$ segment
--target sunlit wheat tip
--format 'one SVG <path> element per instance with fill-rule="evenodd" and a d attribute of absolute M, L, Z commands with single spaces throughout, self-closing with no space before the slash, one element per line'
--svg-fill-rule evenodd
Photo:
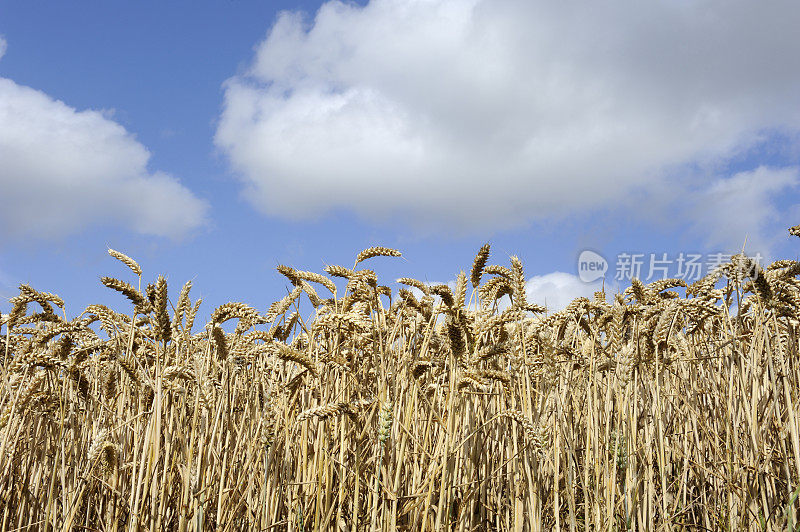
<path fill-rule="evenodd" d="M 473 286 L 475 289 L 479 286 L 484 268 L 489 258 L 490 250 L 490 244 L 486 243 L 479 250 L 475 258 L 472 266 L 470 279 Z"/>
<path fill-rule="evenodd" d="M 129 267 L 132 272 L 138 276 L 142 276 L 142 270 L 139 264 L 135 260 L 128 256 L 118 251 L 112 249 L 108 249 L 108 254 L 113 257 L 117 259 Z"/>
<path fill-rule="evenodd" d="M 402 255 L 400 251 L 390 248 L 378 246 L 374 246 L 363 250 L 357 255 L 356 264 L 373 257 L 379 256 L 392 257 L 399 257 Z"/>

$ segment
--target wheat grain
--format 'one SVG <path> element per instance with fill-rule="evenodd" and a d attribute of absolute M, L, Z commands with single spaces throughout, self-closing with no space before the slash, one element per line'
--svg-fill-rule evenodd
<path fill-rule="evenodd" d="M 166 280 L 163 276 L 159 276 L 155 286 L 155 300 L 154 304 L 155 316 L 155 336 L 157 340 L 168 342 L 171 338 L 172 328 L 167 308 L 168 302 L 168 297 L 167 284 Z"/>
<path fill-rule="evenodd" d="M 128 283 L 111 277 L 101 277 L 101 283 L 110 288 L 121 293 L 131 301 L 136 308 L 136 313 L 146 313 L 150 311 L 150 306 L 148 302 L 140 292 Z"/>
<path fill-rule="evenodd" d="M 337 402 L 339 403 L 330 404 L 306 410 L 302 412 L 296 417 L 296 423 L 301 423 L 312 418 L 323 419 L 334 416 L 345 414 L 352 418 L 355 418 L 355 413 L 349 403 L 345 402 Z"/>
<path fill-rule="evenodd" d="M 27 297 L 29 301 L 34 301 L 38 303 L 46 310 L 48 309 L 48 304 L 51 302 L 63 310 L 65 306 L 64 301 L 58 296 L 51 293 L 38 291 L 26 284 L 21 284 L 19 288 L 21 296 Z"/>
<path fill-rule="evenodd" d="M 378 425 L 378 439 L 381 445 L 385 445 L 388 440 L 389 440 L 393 423 L 393 404 L 389 401 L 384 401 L 381 405 L 379 412 Z"/>
<path fill-rule="evenodd" d="M 308 355 L 293 348 L 287 345 L 278 343 L 280 344 L 275 344 L 276 348 L 275 355 L 284 360 L 295 362 L 303 366 L 314 376 L 318 376 L 318 372 L 315 363 Z"/>
<path fill-rule="evenodd" d="M 490 252 L 490 244 L 486 242 L 480 249 L 476 255 L 473 262 L 470 279 L 474 288 L 477 288 L 480 284 L 482 274 L 488 260 Z"/>
<path fill-rule="evenodd" d="M 217 358 L 221 360 L 227 359 L 230 354 L 228 347 L 228 343 L 224 331 L 218 326 L 215 325 L 211 327 L 211 337 L 213 341 L 217 355 Z"/>
<path fill-rule="evenodd" d="M 400 251 L 390 248 L 378 246 L 374 246 L 361 251 L 357 256 L 355 264 L 357 265 L 363 261 L 377 256 L 394 257 L 399 257 L 402 255 Z"/>
<path fill-rule="evenodd" d="M 329 265 L 323 269 L 331 276 L 349 279 L 355 276 L 354 271 L 345 267 L 336 265 Z"/>
<path fill-rule="evenodd" d="M 296 286 L 291 293 L 282 299 L 272 304 L 268 310 L 266 316 L 266 320 L 270 322 L 274 321 L 279 316 L 284 314 L 300 295 L 303 291 L 302 286 Z"/>
<path fill-rule="evenodd" d="M 328 278 L 320 274 L 314 272 L 306 271 L 299 271 L 295 270 L 294 274 L 297 279 L 300 279 L 321 284 L 327 288 L 335 296 L 337 291 L 335 283 Z"/>
<path fill-rule="evenodd" d="M 440 297 L 443 303 L 450 309 L 455 309 L 455 299 L 451 290 L 447 285 L 439 284 L 431 287 L 431 294 L 436 295 Z"/>
<path fill-rule="evenodd" d="M 400 278 L 396 281 L 401 284 L 402 284 L 416 288 L 426 295 L 431 295 L 431 288 L 424 283 L 418 280 L 410 278 Z"/>
<path fill-rule="evenodd" d="M 113 257 L 120 261 L 127 266 L 128 266 L 133 273 L 138 276 L 142 276 L 142 270 L 139 264 L 135 260 L 128 256 L 118 251 L 112 249 L 108 249 L 108 254 Z"/>

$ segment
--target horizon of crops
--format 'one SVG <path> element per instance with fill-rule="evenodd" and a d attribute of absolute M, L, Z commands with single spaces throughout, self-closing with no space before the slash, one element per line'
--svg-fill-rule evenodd
<path fill-rule="evenodd" d="M 148 285 L 136 260 L 112 249 L 108 252 L 131 269 L 130 281 L 103 276 L 100 281 L 128 303 L 123 313 L 95 304 L 76 317 L 66 317 L 60 297 L 22 285 L 9 314 L 0 316 L 0 353 L 3 357 L 0 397 L 0 530 L 532 530 L 784 530 L 798 526 L 800 482 L 800 342 L 800 262 L 781 259 L 764 268 L 739 254 L 694 284 L 667 278 L 646 285 L 636 279 L 621 293 L 575 299 L 567 308 L 554 314 L 526 299 L 524 265 L 514 256 L 507 265 L 491 264 L 489 244 L 482 246 L 469 270 L 458 274 L 455 289 L 403 277 L 396 292 L 381 283 L 366 261 L 391 260 L 400 251 L 376 246 L 359 253 L 352 267 L 328 266 L 323 274 L 279 266 L 292 291 L 262 314 L 246 303 L 230 302 L 215 309 L 204 327 L 193 323 L 201 302 L 190 299 L 191 281 L 172 300 L 163 276 Z"/>

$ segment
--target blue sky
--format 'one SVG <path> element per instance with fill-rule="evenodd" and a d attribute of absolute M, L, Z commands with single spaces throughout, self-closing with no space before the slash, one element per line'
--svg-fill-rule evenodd
<path fill-rule="evenodd" d="M 319 272 L 325 264 L 351 265 L 356 252 L 371 245 L 397 247 L 404 259 L 377 259 L 373 266 L 387 283 L 403 275 L 442 283 L 469 269 L 475 251 L 489 240 L 496 262 L 518 254 L 526 266 L 532 300 L 556 308 L 598 286 L 578 279 L 577 257 L 588 248 L 608 259 L 607 286 L 614 286 L 619 253 L 642 254 L 645 271 L 650 254 L 666 254 L 673 274 L 679 254 L 737 253 L 747 237 L 749 253 L 797 259 L 799 246 L 787 236 L 786 228 L 799 223 L 800 111 L 800 7 L 792 1 L 774 2 L 755 10 L 746 2 L 610 2 L 574 10 L 569 5 L 523 1 L 435 0 L 303 3 L 234 0 L 213 2 L 11 1 L 0 4 L 0 313 L 21 282 L 63 296 L 72 316 L 94 301 L 124 307 L 118 295 L 99 285 L 100 275 L 126 276 L 125 269 L 105 253 L 110 246 L 138 259 L 148 280 L 165 273 L 175 294 L 186 280 L 194 280 L 193 296 L 203 296 L 205 312 L 231 299 L 263 309 L 285 293 L 286 282 L 273 269 L 279 263 Z"/>

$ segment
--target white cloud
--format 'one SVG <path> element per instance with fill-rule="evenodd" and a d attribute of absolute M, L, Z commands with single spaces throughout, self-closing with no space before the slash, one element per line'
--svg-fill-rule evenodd
<path fill-rule="evenodd" d="M 5 38 L 1 35 L 0 36 L 0 60 L 4 56 L 7 50 L 7 42 Z"/>
<path fill-rule="evenodd" d="M 96 223 L 119 223 L 141 233 L 178 238 L 203 224 L 208 206 L 173 177 L 161 172 L 147 170 L 149 152 L 124 128 L 95 110 L 79 111 L 37 90 L 19 85 L 8 79 L 0 78 L 0 207 L 1 235 L 21 237 L 59 237 Z"/>
<path fill-rule="evenodd" d="M 575 275 L 558 271 L 543 275 L 533 276 L 526 283 L 527 301 L 545 306 L 550 313 L 562 310 L 572 301 L 576 298 L 581 297 L 592 299 L 594 292 L 602 289 L 602 281 L 587 283 L 583 282 Z M 606 285 L 606 294 L 610 299 L 610 287 Z"/>
<path fill-rule="evenodd" d="M 705 2 L 589 3 L 577 9 L 572 3 L 517 0 L 371 0 L 365 7 L 330 0 L 308 21 L 296 13 L 283 13 L 260 45 L 251 69 L 226 81 L 224 106 L 215 139 L 246 183 L 246 196 L 262 211 L 286 217 L 306 217 L 341 207 L 369 217 L 407 215 L 419 225 L 434 222 L 465 228 L 514 225 L 535 217 L 557 215 L 618 202 L 630 189 L 655 183 L 668 168 L 726 159 L 761 140 L 770 128 L 799 129 L 800 121 L 800 43 L 795 34 L 800 21 L 800 4 L 785 0 L 754 8 L 747 1 L 711 0 Z"/>
<path fill-rule="evenodd" d="M 696 230 L 700 233 L 707 235 L 707 244 L 722 246 L 722 252 L 738 252 L 747 241 L 746 251 L 752 254 L 758 252 L 768 256 L 777 241 L 786 239 L 785 228 L 794 224 L 789 220 L 784 220 L 779 213 L 771 208 L 772 201 L 776 195 L 798 185 L 798 168 L 776 168 L 760 167 L 752 171 L 738 173 L 729 178 L 720 179 L 714 182 L 706 189 L 693 197 L 692 207 Z M 781 229 L 776 232 L 775 224 Z"/>

